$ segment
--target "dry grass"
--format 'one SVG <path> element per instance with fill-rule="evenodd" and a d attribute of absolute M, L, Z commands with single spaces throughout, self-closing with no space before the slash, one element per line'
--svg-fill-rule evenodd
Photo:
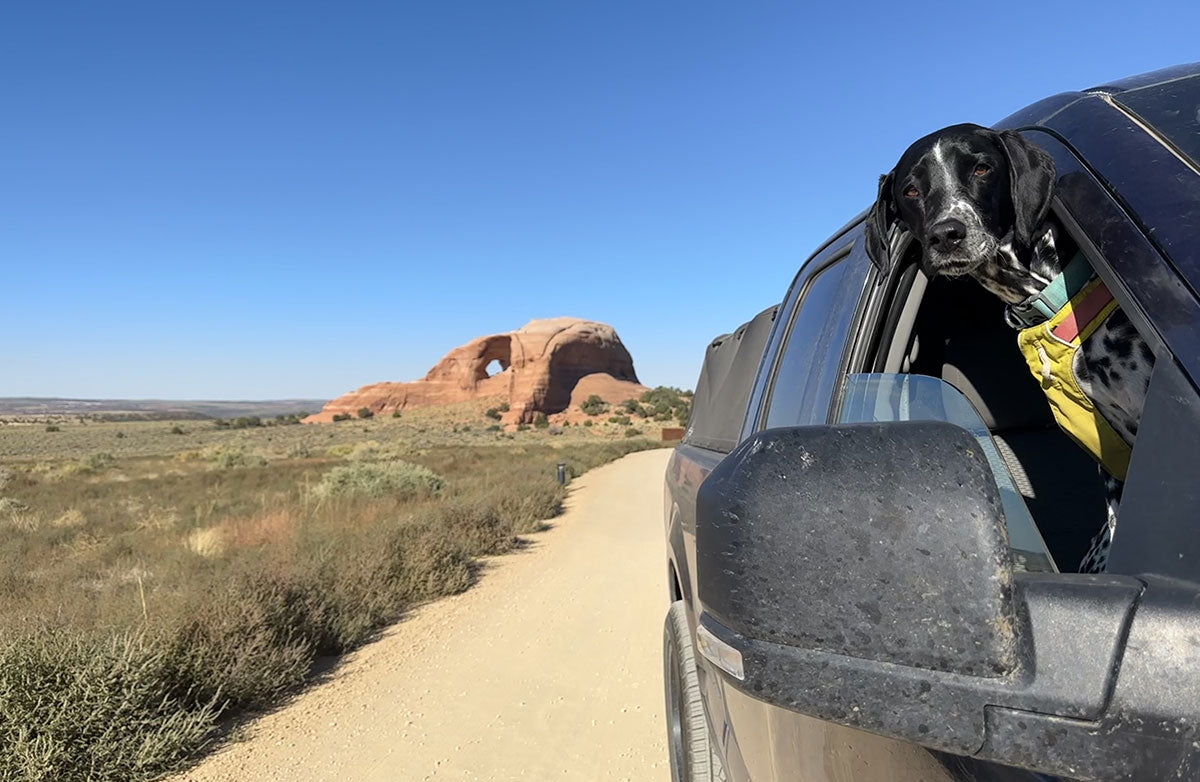
<path fill-rule="evenodd" d="M 170 422 L 82 424 L 76 452 L 58 443 L 15 456 L 10 427 L 0 429 L 0 451 L 10 455 L 0 467 L 0 671 L 0 780 L 150 779 L 179 766 L 206 746 L 223 715 L 270 704 L 304 683 L 318 657 L 357 647 L 415 603 L 466 589 L 473 581 L 476 557 L 502 553 L 558 511 L 565 492 L 554 481 L 554 463 L 566 460 L 573 475 L 652 443 L 530 431 L 511 438 L 481 431 L 475 445 L 462 443 L 463 432 L 418 432 L 419 424 L 375 423 L 279 427 L 261 432 L 215 430 L 196 441 L 170 433 Z M 65 424 L 60 432 L 37 432 L 45 440 L 73 434 Z"/>

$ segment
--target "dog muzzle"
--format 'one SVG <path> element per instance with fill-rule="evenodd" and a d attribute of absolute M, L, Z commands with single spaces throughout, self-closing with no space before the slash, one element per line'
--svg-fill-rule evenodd
<path fill-rule="evenodd" d="M 1120 306 L 1081 252 L 1076 254 L 1066 268 L 1040 292 L 1018 304 L 1009 306 L 1006 315 L 1009 322 L 1018 328 L 1018 343 L 1029 367 L 1046 396 L 1058 425 L 1078 444 L 1087 451 L 1115 478 L 1124 481 L 1131 456 L 1131 448 L 1081 389 L 1073 368 L 1075 355 L 1082 345 Z"/>

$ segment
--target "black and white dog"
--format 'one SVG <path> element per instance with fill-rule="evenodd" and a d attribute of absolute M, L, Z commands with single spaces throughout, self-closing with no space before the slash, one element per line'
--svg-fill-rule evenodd
<path fill-rule="evenodd" d="M 922 268 L 927 275 L 969 276 L 1012 307 L 1038 294 L 1064 271 L 1056 246 L 1057 222 L 1048 215 L 1057 177 L 1051 156 L 1013 131 L 996 132 L 978 125 L 962 124 L 949 127 L 917 140 L 906 150 L 893 170 L 880 179 L 877 200 L 868 217 L 866 244 L 873 261 L 885 271 L 890 265 L 888 233 L 898 223 L 923 247 Z M 1128 445 L 1134 444 L 1153 362 L 1152 351 L 1118 307 L 1081 345 L 1070 362 L 1080 389 Z M 1104 572 L 1115 525 L 1120 483 L 1106 474 L 1109 489 L 1108 518 L 1079 568 L 1083 572 Z"/>

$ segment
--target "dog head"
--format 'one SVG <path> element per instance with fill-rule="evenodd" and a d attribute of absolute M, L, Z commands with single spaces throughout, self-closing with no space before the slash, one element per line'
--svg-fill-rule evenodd
<path fill-rule="evenodd" d="M 895 223 L 907 229 L 924 248 L 923 267 L 928 275 L 966 276 L 1005 246 L 1029 247 L 1049 208 L 1056 178 L 1053 161 L 1049 155 L 1014 131 L 996 132 L 974 124 L 957 124 L 916 140 L 904 153 L 893 170 L 880 178 L 877 199 L 868 216 L 866 234 L 867 251 L 875 264 L 885 271 L 889 268 L 888 232 Z"/>

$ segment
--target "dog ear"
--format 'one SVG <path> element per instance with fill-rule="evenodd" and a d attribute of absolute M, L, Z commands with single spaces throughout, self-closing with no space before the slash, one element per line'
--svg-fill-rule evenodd
<path fill-rule="evenodd" d="M 1015 238 L 1018 243 L 1027 247 L 1032 245 L 1034 233 L 1048 212 L 1057 177 L 1053 159 L 1042 149 L 1028 141 L 1016 131 L 1006 130 L 998 135 L 1010 168 L 1011 195 L 1015 213 Z"/>
<path fill-rule="evenodd" d="M 868 255 L 875 266 L 883 273 L 888 272 L 891 266 L 889 231 L 898 217 L 898 211 L 892 196 L 892 188 L 895 172 L 891 172 L 880 177 L 877 198 L 869 212 L 866 221 L 865 243 Z"/>

